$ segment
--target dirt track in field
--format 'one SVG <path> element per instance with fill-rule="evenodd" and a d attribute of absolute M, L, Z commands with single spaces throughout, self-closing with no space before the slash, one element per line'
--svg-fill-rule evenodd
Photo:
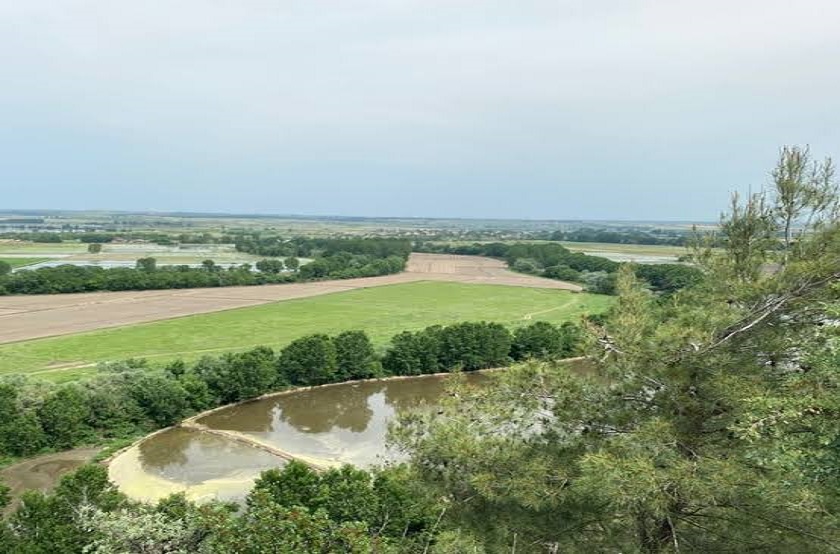
<path fill-rule="evenodd" d="M 0 343 L 6 343 L 140 323 L 256 305 L 378 286 L 423 281 L 444 281 L 475 284 L 491 284 L 581 291 L 579 286 L 569 283 L 515 273 L 507 269 L 503 262 L 483 257 L 427 254 L 411 254 L 406 272 L 387 276 L 355 279 L 259 286 L 67 294 L 0 297 Z"/>

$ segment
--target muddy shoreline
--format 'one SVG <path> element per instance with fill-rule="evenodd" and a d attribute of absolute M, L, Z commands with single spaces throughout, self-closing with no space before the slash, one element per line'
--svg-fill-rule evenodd
<path fill-rule="evenodd" d="M 12 501 L 5 511 L 7 513 L 13 511 L 18 504 L 20 495 L 27 490 L 37 490 L 43 492 L 48 492 L 56 486 L 62 476 L 92 461 L 102 448 L 78 448 L 78 449 L 42 455 L 19 462 L 0 470 L 0 479 L 11 489 Z"/>

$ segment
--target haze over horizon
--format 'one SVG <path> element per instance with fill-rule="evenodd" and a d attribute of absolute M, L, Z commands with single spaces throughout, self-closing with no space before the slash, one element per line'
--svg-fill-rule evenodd
<path fill-rule="evenodd" d="M 0 188 L 4 208 L 85 209 L 321 215 L 582 220 L 715 220 L 733 190 L 760 190 L 783 144 L 810 144 L 815 157 L 840 156 L 840 32 L 840 4 L 828 1 L 660 2 L 482 1 L 470 0 L 250 1 L 113 3 L 102 0 L 33 1 L 0 4 L 0 118 Z"/>

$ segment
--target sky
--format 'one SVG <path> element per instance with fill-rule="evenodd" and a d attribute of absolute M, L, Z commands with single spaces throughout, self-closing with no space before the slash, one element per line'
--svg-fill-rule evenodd
<path fill-rule="evenodd" d="M 333 0 L 144 0 L 136 3 L 107 0 L 0 0 L 0 208 L 100 209 L 328 215 L 553 219 L 716 220 L 733 190 L 761 190 L 782 144 L 809 144 L 816 155 L 840 157 L 840 2 L 829 0 L 652 0 Z"/>

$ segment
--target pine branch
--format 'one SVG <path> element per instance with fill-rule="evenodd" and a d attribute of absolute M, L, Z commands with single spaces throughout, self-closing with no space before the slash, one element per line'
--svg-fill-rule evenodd
<path fill-rule="evenodd" d="M 706 353 L 719 347 L 733 338 L 746 332 L 758 325 L 788 305 L 793 301 L 802 298 L 834 281 L 840 279 L 840 272 L 834 272 L 830 276 L 814 281 L 806 281 L 796 288 L 780 296 L 764 302 L 762 306 L 754 310 L 739 322 L 723 330 L 712 343 L 699 350 L 699 353 Z"/>

